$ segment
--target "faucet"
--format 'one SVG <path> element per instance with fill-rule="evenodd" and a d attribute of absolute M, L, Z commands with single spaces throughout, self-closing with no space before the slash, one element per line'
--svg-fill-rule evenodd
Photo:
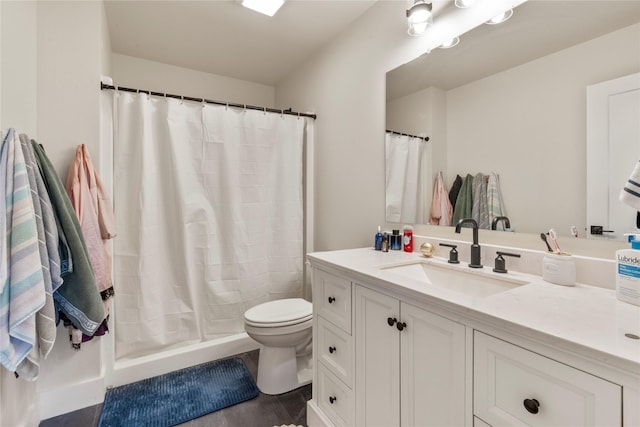
<path fill-rule="evenodd" d="M 481 248 L 478 242 L 478 224 L 474 219 L 470 218 L 466 218 L 459 220 L 455 227 L 455 232 L 460 233 L 461 228 L 464 224 L 468 223 L 472 225 L 473 231 L 473 243 L 471 246 L 471 262 L 469 263 L 469 267 L 474 268 L 482 268 L 483 266 L 481 263 Z"/>
<path fill-rule="evenodd" d="M 491 230 L 497 230 L 497 225 L 499 221 L 504 221 L 504 225 L 505 229 L 509 229 L 510 227 L 510 221 L 508 217 L 504 216 L 498 216 L 493 219 L 491 226 Z"/>

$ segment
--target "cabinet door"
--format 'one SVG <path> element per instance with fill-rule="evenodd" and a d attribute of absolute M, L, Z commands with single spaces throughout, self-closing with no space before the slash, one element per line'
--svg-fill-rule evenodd
<path fill-rule="evenodd" d="M 356 285 L 355 295 L 356 387 L 356 425 L 371 427 L 394 427 L 399 426 L 400 415 L 399 406 L 400 395 L 399 390 L 399 367 L 400 333 L 395 324 L 389 325 L 388 318 L 399 320 L 399 301 L 395 299 Z"/>
<path fill-rule="evenodd" d="M 401 303 L 401 318 L 406 325 L 401 334 L 401 425 L 406 427 L 431 426 L 463 426 L 465 421 L 465 326 L 406 303 Z"/>

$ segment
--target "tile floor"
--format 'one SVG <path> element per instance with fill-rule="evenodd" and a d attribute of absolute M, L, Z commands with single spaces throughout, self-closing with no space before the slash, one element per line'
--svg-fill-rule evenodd
<path fill-rule="evenodd" d="M 223 409 L 179 425 L 179 427 L 269 427 L 293 424 L 306 426 L 306 403 L 311 397 L 311 384 L 290 392 L 275 396 L 260 394 L 257 398 Z M 92 427 L 97 426 L 101 411 L 101 404 L 45 420 L 40 423 L 40 427 Z M 244 361 L 247 367 L 254 377 L 256 377 L 258 362 L 258 350 L 239 355 Z"/>

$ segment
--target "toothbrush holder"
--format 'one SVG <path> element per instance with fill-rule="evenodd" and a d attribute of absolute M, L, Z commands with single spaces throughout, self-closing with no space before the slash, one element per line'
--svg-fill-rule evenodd
<path fill-rule="evenodd" d="M 576 271 L 574 259 L 571 254 L 562 252 L 547 252 L 543 258 L 543 268 L 542 277 L 545 281 L 556 284 L 566 286 L 574 286 L 576 281 Z"/>

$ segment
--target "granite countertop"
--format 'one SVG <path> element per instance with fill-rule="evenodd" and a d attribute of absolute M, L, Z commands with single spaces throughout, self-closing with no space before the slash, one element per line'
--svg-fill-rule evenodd
<path fill-rule="evenodd" d="M 541 276 L 511 271 L 505 274 L 494 273 L 489 265 L 479 270 L 470 269 L 465 262 L 455 265 L 449 264 L 442 258 L 426 258 L 417 253 L 407 253 L 399 251 L 382 252 L 369 248 L 354 249 L 311 253 L 306 256 L 314 267 L 324 266 L 347 274 L 355 279 L 414 301 L 433 304 L 463 316 L 496 325 L 506 325 L 510 330 L 536 336 L 540 340 L 550 345 L 562 344 L 566 349 L 584 354 L 596 360 L 640 375 L 640 339 L 627 338 L 625 334 L 640 336 L 640 307 L 617 300 L 615 291 L 587 285 L 563 286 L 544 281 Z M 414 263 L 417 261 L 503 281 L 511 281 L 521 284 L 504 291 L 485 296 L 474 296 L 432 285 L 424 281 L 401 277 L 383 267 Z"/>

